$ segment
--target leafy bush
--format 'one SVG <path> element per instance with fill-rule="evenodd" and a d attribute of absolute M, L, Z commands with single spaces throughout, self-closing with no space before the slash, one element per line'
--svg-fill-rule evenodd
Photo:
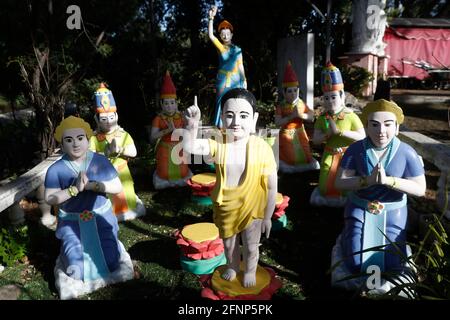
<path fill-rule="evenodd" d="M 270 101 L 264 102 L 260 100 L 258 101 L 257 102 L 257 110 L 259 114 L 257 125 L 258 128 L 273 127 L 275 127 L 274 122 L 273 124 L 274 119 L 276 103 L 275 101 Z"/>
<path fill-rule="evenodd" d="M 20 226 L 22 227 L 8 228 L 10 229 L 2 228 L 0 232 L 0 263 L 8 266 L 12 266 L 12 265 L 26 257 L 29 245 L 28 228 L 27 226 Z"/>
<path fill-rule="evenodd" d="M 364 68 L 356 66 L 345 66 L 340 69 L 343 78 L 345 90 L 349 92 L 358 97 L 362 97 L 362 92 L 364 88 L 368 86 L 369 82 L 374 80 L 374 77 L 372 73 L 368 71 Z"/>

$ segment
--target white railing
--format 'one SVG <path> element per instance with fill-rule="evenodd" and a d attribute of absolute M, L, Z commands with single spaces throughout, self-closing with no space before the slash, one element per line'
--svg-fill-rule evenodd
<path fill-rule="evenodd" d="M 8 179 L 0 182 L 0 214 L 4 211 L 8 211 L 12 224 L 18 224 L 24 222 L 24 213 L 22 209 L 19 205 L 19 202 L 27 195 L 33 192 L 36 192 L 36 196 L 40 204 L 48 207 L 43 199 L 43 192 L 44 190 L 43 185 L 47 168 L 62 156 L 59 154 L 55 153 L 18 178 L 11 181 Z"/>
<path fill-rule="evenodd" d="M 438 189 L 436 199 L 437 205 L 442 209 L 447 208 L 446 203 L 450 197 L 445 196 L 449 192 L 448 187 L 450 184 L 450 146 L 436 140 L 414 131 L 400 131 L 399 136 L 400 139 L 414 148 L 419 155 L 426 160 L 432 163 L 440 170 L 441 174 L 437 184 Z M 447 209 L 445 215 L 450 220 L 450 209 Z"/>

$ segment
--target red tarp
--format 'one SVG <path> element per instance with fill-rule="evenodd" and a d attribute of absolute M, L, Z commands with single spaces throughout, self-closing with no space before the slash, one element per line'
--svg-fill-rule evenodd
<path fill-rule="evenodd" d="M 428 71 L 413 65 L 417 61 L 424 61 L 436 69 L 445 69 L 445 66 L 450 67 L 450 29 L 411 28 L 399 28 L 387 27 L 385 33 L 383 41 L 387 43 L 386 54 L 390 56 L 388 68 L 388 76 L 414 77 L 421 80 L 429 76 Z"/>

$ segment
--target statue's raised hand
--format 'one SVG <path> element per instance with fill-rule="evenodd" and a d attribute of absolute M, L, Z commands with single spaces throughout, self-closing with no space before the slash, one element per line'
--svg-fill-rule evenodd
<path fill-rule="evenodd" d="M 200 122 L 201 112 L 197 104 L 197 98 L 195 95 L 194 101 L 194 105 L 190 106 L 185 112 L 186 127 L 189 129 L 198 126 L 199 120 Z"/>
<path fill-rule="evenodd" d="M 217 8 L 216 6 L 212 6 L 210 10 L 209 11 L 209 19 L 212 19 L 210 20 L 214 19 L 215 16 L 217 12 Z"/>

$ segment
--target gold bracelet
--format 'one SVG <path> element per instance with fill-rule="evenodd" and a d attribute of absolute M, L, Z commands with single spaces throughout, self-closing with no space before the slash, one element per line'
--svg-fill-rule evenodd
<path fill-rule="evenodd" d="M 397 182 L 395 178 L 396 177 L 392 177 L 393 182 L 391 186 L 391 188 L 395 188 L 397 184 Z"/>
<path fill-rule="evenodd" d="M 79 191 L 76 186 L 71 186 L 67 189 L 70 196 L 73 197 L 78 195 Z"/>

